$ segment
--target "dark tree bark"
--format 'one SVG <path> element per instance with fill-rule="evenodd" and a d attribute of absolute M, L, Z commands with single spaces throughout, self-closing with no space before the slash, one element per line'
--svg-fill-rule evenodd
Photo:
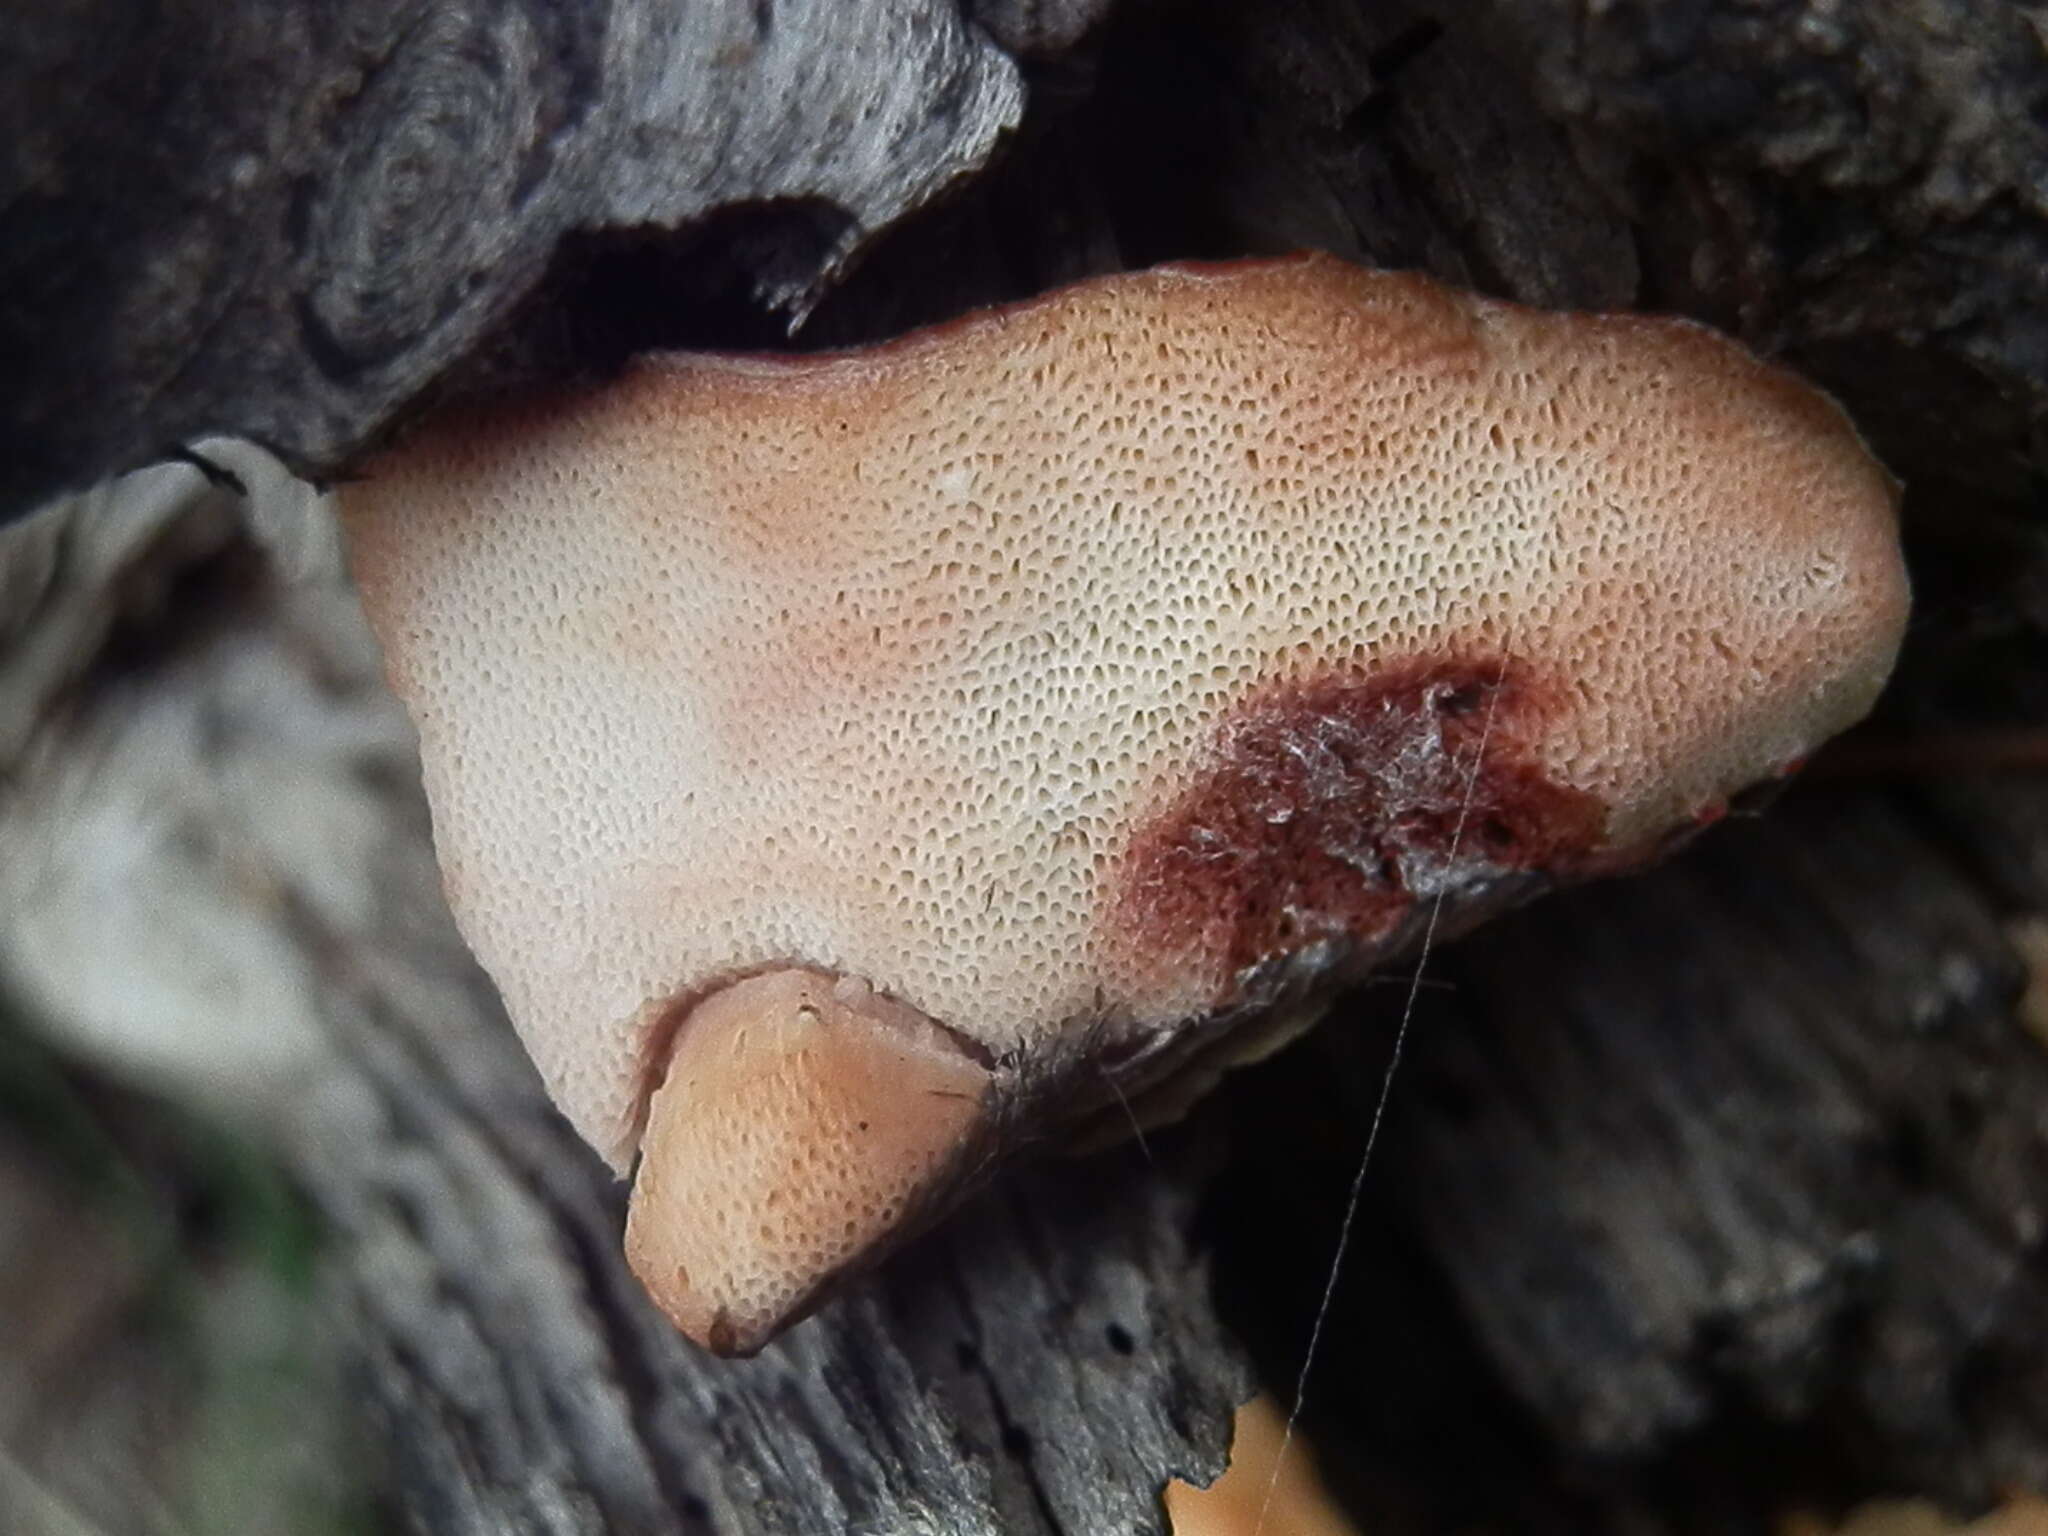
<path fill-rule="evenodd" d="M 2048 787 L 2007 766 L 2040 761 L 2048 579 L 2030 500 L 2048 442 L 2048 63 L 2037 9 L 1985 0 L 1820 4 L 1419 0 L 981 6 L 1021 69 L 946 5 L 714 7 L 667 31 L 624 2 L 566 22 L 520 7 L 343 6 L 321 24 L 233 6 L 110 31 L 93 6 L 47 11 L 0 62 L 0 99 L 21 113 L 0 201 L 0 332 L 28 364 L 0 382 L 1 503 L 107 472 L 208 426 L 259 437 L 327 470 L 436 391 L 503 389 L 648 345 L 791 344 L 853 342 L 1099 269 L 1314 245 L 1545 304 L 1679 309 L 1733 329 L 1836 390 L 1907 484 L 1922 618 L 1878 732 L 1761 821 L 1721 830 L 1665 873 L 1518 913 L 1431 964 L 1348 1266 L 1309 1386 L 1307 1427 L 1370 1529 L 1757 1530 L 1787 1507 L 1914 1491 L 1965 1502 L 2048 1483 L 2048 1053 L 2021 999 L 2048 895 Z M 1268 1382 L 1292 1383 L 1402 1004 L 1401 988 L 1372 988 L 1301 1049 L 1234 1081 L 1184 1128 L 1088 1163 L 1024 1171 L 752 1365 L 701 1360 L 655 1319 L 617 1261 L 618 1194 L 546 1104 L 438 906 L 406 744 L 292 489 L 255 457 L 222 451 L 249 497 L 183 468 L 9 531 L 0 571 L 0 977 L 82 1060 L 133 1060 L 105 977 L 222 1029 L 254 1120 L 332 1232 L 327 1265 L 396 1507 L 425 1530 L 1074 1531 L 1148 1530 L 1163 1478 L 1216 1470 L 1248 1349 Z M 117 866 L 146 897 L 129 926 L 100 919 L 94 872 Z M 167 959 L 155 933 L 183 905 L 206 941 Z M 209 1071 L 152 1063 L 182 1097 L 207 1094 Z"/>
<path fill-rule="evenodd" d="M 302 469 L 329 472 L 504 319 L 571 231 L 676 231 L 721 210 L 772 207 L 774 239 L 756 245 L 746 274 L 760 300 L 800 316 L 820 282 L 876 232 L 980 164 L 1023 107 L 1016 67 L 944 0 L 671 3 L 630 0 L 567 6 L 511 0 L 295 7 L 191 1 L 156 7 L 74 0 L 25 8 L 0 44 L 0 354 L 9 358 L 0 426 L 0 517 L 213 430 L 264 440 Z"/>

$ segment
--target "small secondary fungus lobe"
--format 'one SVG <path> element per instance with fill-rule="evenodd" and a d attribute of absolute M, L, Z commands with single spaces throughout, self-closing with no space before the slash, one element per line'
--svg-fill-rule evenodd
<path fill-rule="evenodd" d="M 1541 314 L 1315 256 L 1107 277 L 863 352 L 807 358 L 656 357 L 602 389 L 434 424 L 344 492 L 351 556 L 394 683 L 414 712 L 450 903 L 564 1112 L 620 1169 L 638 1160 L 628 1251 L 658 1300 L 697 1339 L 750 1350 L 1021 1142 L 1142 1092 L 1164 1103 L 1338 979 L 1400 950 L 1439 896 L 1452 928 L 1553 881 L 1639 863 L 1863 714 L 1889 670 L 1906 612 L 1890 481 L 1831 402 L 1726 340 L 1680 321 Z"/>

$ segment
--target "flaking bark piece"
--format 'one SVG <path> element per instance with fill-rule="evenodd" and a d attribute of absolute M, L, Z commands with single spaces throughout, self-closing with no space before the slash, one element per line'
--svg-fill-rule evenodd
<path fill-rule="evenodd" d="M 1550 882 L 1640 863 L 1864 713 L 1892 663 L 1907 605 L 1889 480 L 1830 401 L 1724 339 L 1682 321 L 1541 314 L 1315 256 L 1104 278 L 862 352 L 803 358 L 649 358 L 606 387 L 433 425 L 344 493 L 352 558 L 395 685 L 414 711 L 450 902 L 561 1106 L 595 1146 L 648 1187 L 679 1188 L 667 1148 L 689 1146 L 691 1199 L 765 1199 L 767 1163 L 738 1176 L 751 1067 L 722 1072 L 716 1135 L 645 1120 L 721 986 L 780 969 L 857 979 L 985 1058 L 989 1083 L 956 1139 L 995 1152 L 1147 1089 L 1167 1103 L 1316 993 L 1408 944 L 1438 900 L 1452 929 Z M 929 1213 L 977 1158 L 946 1156 L 928 1128 L 905 1139 L 916 1177 L 874 1160 L 854 1206 Z M 860 1168 L 836 1111 L 775 1142 L 793 1188 L 817 1165 Z M 743 1221 L 699 1217 L 737 1248 L 691 1272 L 772 1270 Z M 757 1289 L 801 1307 L 830 1275 L 788 1272 Z M 726 1297 L 749 1341 L 773 1325 Z M 640 1250 L 665 1249 L 637 1200 Z"/>

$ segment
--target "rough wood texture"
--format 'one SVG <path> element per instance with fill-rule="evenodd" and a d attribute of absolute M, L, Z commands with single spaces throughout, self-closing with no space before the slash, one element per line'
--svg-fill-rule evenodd
<path fill-rule="evenodd" d="M 1015 66 L 945 0 L 619 1 L 565 6 L 526 0 L 291 7 L 75 0 L 23 9 L 0 44 L 0 357 L 0 519 L 60 490 L 139 463 L 202 431 L 229 431 L 268 442 L 304 468 L 331 471 L 406 402 L 471 350 L 537 280 L 565 232 L 677 230 L 722 209 L 775 208 L 748 275 L 763 302 L 801 314 L 819 280 L 879 230 L 981 163 L 1023 105 Z"/>
<path fill-rule="evenodd" d="M 1680 307 L 1780 349 L 1843 395 L 1911 486 L 1926 611 L 1889 725 L 1932 751 L 1934 781 L 1820 781 L 1756 825 L 1724 829 L 1666 875 L 1533 908 L 1446 956 L 1427 991 L 1309 1398 L 1309 1427 L 1369 1529 L 1663 1532 L 1758 1530 L 1788 1504 L 2048 1482 L 2048 1080 L 2016 1002 L 2025 976 L 2009 922 L 2048 909 L 2048 799 L 2037 780 L 1976 776 L 1962 727 L 2042 728 L 2048 568 L 2025 496 L 2048 448 L 2041 13 L 1992 0 L 1785 1 L 1351 0 L 1040 6 L 991 0 L 980 12 L 1031 64 L 1032 105 L 1012 151 L 962 195 L 895 226 L 818 306 L 800 341 L 850 341 L 1120 264 L 1316 245 L 1548 304 Z M 432 895 L 402 728 L 370 691 L 330 599 L 282 597 L 235 528 L 241 502 L 179 475 L 178 512 L 17 528 L 0 567 L 0 961 L 66 1051 L 259 1122 L 326 1214 L 399 1509 L 424 1529 L 636 1530 L 674 1514 L 720 1531 L 1142 1529 L 1165 1471 L 1215 1467 L 1223 1410 L 1244 1384 L 1218 1318 L 1284 1387 L 1312 1317 L 1399 998 L 1389 986 L 1149 1148 L 1016 1181 L 762 1363 L 714 1369 L 676 1350 L 616 1268 L 616 1196 L 546 1110 Z M 624 346 L 778 342 L 787 320 L 753 302 L 749 273 L 813 275 L 842 225 L 806 211 L 573 249 L 522 306 L 553 232 L 440 311 L 479 234 L 434 219 L 381 245 L 353 203 L 337 272 L 194 256 L 237 283 L 215 311 L 152 306 L 131 277 L 182 271 L 179 242 L 128 243 L 124 197 L 162 228 L 228 230 L 204 211 L 236 193 L 212 138 L 155 129 L 146 188 L 108 196 L 106 249 L 29 248 L 39 204 L 0 201 L 0 337 L 31 321 L 51 356 L 10 379 L 6 420 L 68 460 L 10 451 L 27 487 L 146 451 L 177 423 L 290 421 L 353 442 L 487 334 L 491 377 L 602 363 Z M 391 206 L 509 197 L 477 121 L 508 112 L 576 49 L 534 44 L 501 96 L 463 86 L 410 143 L 421 180 L 382 182 Z M 863 232 L 981 156 L 1009 66 L 967 40 L 950 57 L 986 107 L 908 148 Z M 316 287 L 389 355 L 335 375 L 272 366 L 302 344 L 294 295 Z M 15 163 L 132 142 L 136 119 L 64 120 L 63 92 L 45 85 Z M 300 117 L 361 120 L 384 75 L 356 94 L 234 93 L 251 131 L 291 144 Z M 833 10 L 778 6 L 782 44 L 840 47 Z M 208 101 L 252 66 L 217 19 L 218 50 L 189 88 Z M 363 166 L 338 149 L 295 165 L 300 204 Z M 173 76 L 108 69 L 109 90 L 155 103 Z M 175 415 L 222 386 L 268 416 Z M 610 122 L 622 64 L 564 147 Z M 189 224 L 167 218 L 158 188 L 203 186 Z M 449 85 L 476 55 L 441 43 L 428 78 Z M 510 6 L 476 37 L 536 35 Z M 817 76 L 867 89 L 877 62 Z"/>
<path fill-rule="evenodd" d="M 1356 1495 L 1392 1529 L 1752 1531 L 1792 1504 L 1826 1507 L 1883 1489 L 1972 1503 L 2048 1480 L 2048 1268 L 2041 1191 L 2048 1168 L 2048 1052 L 2014 1011 L 2024 976 L 2005 917 L 2040 906 L 2044 793 L 2038 784 L 1990 780 L 1966 791 L 1983 820 L 1961 838 L 1917 790 L 1825 782 L 1755 823 L 1723 830 L 1662 873 L 1564 896 L 1503 920 L 1444 954 L 1420 1000 L 1350 1266 L 1310 1389 L 1309 1432 L 1322 1447 L 1357 1447 Z M 1402 998 L 1381 987 L 1235 1094 L 1250 1129 L 1222 1186 L 1218 1256 L 1227 1313 L 1251 1334 L 1269 1376 L 1294 1367 Z M 2024 891 L 1987 885 L 1976 860 L 1987 846 L 2032 866 Z"/>
<path fill-rule="evenodd" d="M 1422 1230 L 1508 1382 L 1551 1425 L 1590 1455 L 1642 1457 L 1746 1412 L 1843 1441 L 1843 1457 L 1945 1497 L 1986 1498 L 2002 1486 L 2048 1486 L 2048 1310 L 2040 1196 L 2048 1166 L 2048 1055 L 2013 1016 L 2022 974 L 1993 899 L 1958 862 L 1969 850 L 1930 832 L 1900 795 L 1833 785 L 1714 841 L 1674 870 L 1632 889 L 1593 890 L 1482 937 L 1455 958 L 1456 999 L 1438 1012 L 1409 1090 L 1449 1113 L 1405 1117 L 1387 1169 Z M 2001 805 L 2040 799 L 2008 785 Z"/>
<path fill-rule="evenodd" d="M 1589 4 L 1582 0 L 1482 0 L 1461 12 L 1519 62 L 1603 189 L 1641 230 L 1646 300 L 1708 317 L 1794 359 L 1837 390 L 1901 468 L 2008 495 L 2024 492 L 2048 448 L 2048 75 L 2048 17 L 2039 6 L 2002 0 L 1901 0 L 1845 7 L 1819 0 L 1767 4 Z"/>

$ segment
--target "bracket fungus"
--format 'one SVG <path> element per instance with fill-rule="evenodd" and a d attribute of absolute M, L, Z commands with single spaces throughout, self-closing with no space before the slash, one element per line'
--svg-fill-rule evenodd
<path fill-rule="evenodd" d="M 415 715 L 449 901 L 563 1110 L 620 1171 L 638 1161 L 626 1242 L 637 1272 L 680 1327 L 715 1349 L 747 1353 L 1034 1136 L 1079 1134 L 1121 1097 L 1156 1115 L 1311 1015 L 1318 993 L 1409 945 L 1437 904 L 1449 929 L 1553 883 L 1643 862 L 1866 712 L 1892 663 L 1907 608 L 1891 482 L 1829 399 L 1721 337 L 1679 320 L 1546 314 L 1311 255 L 1105 277 L 863 351 L 809 357 L 653 356 L 605 386 L 431 424 L 343 494 L 352 561 L 394 684 Z"/>

